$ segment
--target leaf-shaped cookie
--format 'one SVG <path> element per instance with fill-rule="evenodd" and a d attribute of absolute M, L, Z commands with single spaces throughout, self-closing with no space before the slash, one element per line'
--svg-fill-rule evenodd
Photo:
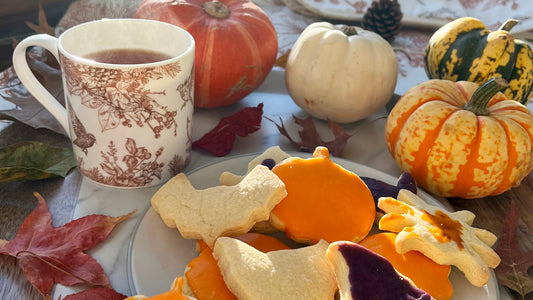
<path fill-rule="evenodd" d="M 476 286 L 484 286 L 490 277 L 490 268 L 495 268 L 500 262 L 500 258 L 491 247 L 496 242 L 496 236 L 488 231 L 470 226 L 474 218 L 474 214 L 468 211 L 448 212 L 439 207 L 430 205 L 416 195 L 406 190 L 400 190 L 397 200 L 393 198 L 380 198 L 378 207 L 387 213 L 379 222 L 379 229 L 391 231 L 399 233 L 396 239 L 396 250 L 402 254 L 412 250 L 419 251 L 437 263 L 444 265 L 455 265 L 464 273 L 469 282 Z"/>
<path fill-rule="evenodd" d="M 268 220 L 271 209 L 286 196 L 285 184 L 272 172 L 266 166 L 258 165 L 238 184 L 233 186 L 217 186 L 201 190 L 195 189 L 183 173 L 178 174 L 159 189 L 151 200 L 152 207 L 159 214 L 166 225 L 171 228 L 177 228 L 184 238 L 204 240 L 211 248 L 219 236 L 232 236 L 247 233 L 256 222 Z"/>
<path fill-rule="evenodd" d="M 247 299 L 262 300 L 270 299 L 275 300 L 292 299 L 333 299 L 337 287 L 331 265 L 325 255 L 329 244 L 324 239 L 315 245 L 296 249 L 272 251 L 265 254 L 243 242 L 233 238 L 221 237 L 216 241 L 213 251 L 213 255 L 217 261 L 227 286 L 238 299 L 247 300 Z"/>

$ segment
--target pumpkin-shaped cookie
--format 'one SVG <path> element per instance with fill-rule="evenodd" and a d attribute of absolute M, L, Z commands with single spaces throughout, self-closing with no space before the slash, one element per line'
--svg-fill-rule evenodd
<path fill-rule="evenodd" d="M 277 165 L 271 170 L 286 184 L 287 196 L 272 210 L 270 220 L 275 227 L 285 232 L 288 237 L 298 242 L 315 243 L 322 239 L 331 242 L 341 240 L 358 242 L 370 232 L 375 216 L 375 207 L 372 195 L 365 183 L 355 174 L 343 168 L 330 160 L 328 149 L 324 147 L 317 147 L 312 158 L 306 159 L 291 157 Z"/>

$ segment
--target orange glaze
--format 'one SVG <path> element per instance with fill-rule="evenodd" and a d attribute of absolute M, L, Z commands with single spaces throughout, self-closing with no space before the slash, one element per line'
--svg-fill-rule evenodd
<path fill-rule="evenodd" d="M 322 239 L 331 242 L 342 240 L 357 242 L 364 238 L 370 231 L 375 217 L 375 205 L 370 191 L 364 182 L 355 174 L 344 169 L 330 160 L 327 148 L 317 147 L 311 159 L 290 158 L 275 166 L 272 170 L 285 184 L 288 195 L 274 208 L 271 214 L 272 223 L 277 228 L 284 231 L 288 237 L 299 242 L 315 243 Z"/>
<path fill-rule="evenodd" d="M 417 287 L 425 291 L 438 300 L 442 300 L 451 299 L 453 292 L 453 288 L 448 278 L 450 271 L 450 266 L 440 265 L 436 263 L 418 251 L 410 251 L 404 254 L 397 253 L 395 249 L 395 241 L 397 233 L 380 233 L 368 236 L 359 243 L 361 245 L 383 256 L 388 259 L 397 271 L 411 279 Z"/>
<path fill-rule="evenodd" d="M 455 242 L 460 250 L 464 248 L 463 241 L 461 237 L 462 231 L 462 226 L 460 222 L 452 219 L 446 214 L 441 211 L 435 211 L 435 215 L 431 214 L 424 210 L 421 219 L 422 219 L 430 223 L 433 227 L 429 228 L 428 229 L 437 240 L 441 243 L 445 243 L 451 240 Z"/>
<path fill-rule="evenodd" d="M 154 300 L 189 300 L 189 298 L 183 295 L 182 294 L 182 287 L 184 282 L 184 278 L 182 277 L 177 277 L 173 283 L 173 285 L 170 290 L 161 294 L 151 297 L 145 299 Z"/>
<path fill-rule="evenodd" d="M 237 299 L 226 286 L 219 268 L 216 261 L 212 255 L 212 251 L 203 241 L 198 241 L 197 248 L 202 250 L 200 255 L 189 263 L 186 270 L 185 275 L 188 284 L 196 298 L 200 300 L 217 299 L 223 300 L 228 299 Z M 289 247 L 273 237 L 257 233 L 248 233 L 234 237 L 250 245 L 260 251 L 265 252 L 284 249 L 290 249 Z"/>
<path fill-rule="evenodd" d="M 216 260 L 213 258 L 211 249 L 207 247 L 201 252 L 199 256 L 189 262 L 185 276 L 187 280 L 187 283 L 191 289 L 195 297 L 200 300 L 209 299 L 218 299 L 222 300 L 229 299 L 237 299 L 226 286 Z"/>

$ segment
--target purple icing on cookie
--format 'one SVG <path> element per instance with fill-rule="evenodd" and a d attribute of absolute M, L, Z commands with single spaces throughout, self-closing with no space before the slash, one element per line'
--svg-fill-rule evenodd
<path fill-rule="evenodd" d="M 271 170 L 273 169 L 276 164 L 276 162 L 272 159 L 270 158 L 266 158 L 268 159 L 264 159 L 261 164 L 267 167 Z"/>
<path fill-rule="evenodd" d="M 338 250 L 342 255 L 348 265 L 349 271 L 348 277 L 351 288 L 351 294 L 353 299 L 394 300 L 428 300 L 433 299 L 429 294 L 422 290 L 415 287 L 405 278 L 398 274 L 390 262 L 383 257 L 364 247 L 354 243 L 345 243 L 343 242 L 338 244 Z"/>

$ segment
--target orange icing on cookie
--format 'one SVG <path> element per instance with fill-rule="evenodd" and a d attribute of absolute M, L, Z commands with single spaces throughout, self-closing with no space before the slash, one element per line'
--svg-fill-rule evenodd
<path fill-rule="evenodd" d="M 202 241 L 198 241 L 197 246 L 201 251 L 200 255 L 189 263 L 186 270 L 185 275 L 187 283 L 193 292 L 194 296 L 198 299 L 217 299 L 224 300 L 237 299 L 226 286 L 217 263 L 212 254 L 212 250 Z M 265 252 L 291 248 L 273 237 L 257 233 L 248 233 L 234 237 L 250 245 L 260 251 Z"/>
<path fill-rule="evenodd" d="M 354 173 L 344 169 L 330 160 L 328 149 L 323 147 L 317 147 L 311 159 L 303 159 L 295 157 L 289 158 L 275 166 L 272 170 L 286 185 L 287 195 L 273 210 L 271 214 L 271 220 L 274 226 L 284 231 L 288 237 L 300 242 L 316 243 L 321 239 L 331 242 L 342 240 L 357 242 L 364 238 L 370 231 L 375 217 L 375 206 L 371 192 L 363 181 Z"/>
<path fill-rule="evenodd" d="M 212 255 L 212 250 L 207 246 L 200 254 L 199 256 L 189 262 L 185 275 L 187 282 L 195 297 L 199 299 L 219 299 L 223 300 L 228 299 L 237 299 L 226 286 L 219 268 L 216 261 Z"/>
<path fill-rule="evenodd" d="M 184 278 L 183 277 L 179 277 L 174 281 L 173 285 L 170 290 L 161 294 L 151 297 L 145 299 L 156 300 L 189 300 L 189 298 L 183 295 L 182 292 L 182 287 L 184 282 Z"/>
<path fill-rule="evenodd" d="M 361 245 L 383 256 L 389 260 L 396 270 L 413 281 L 417 287 L 425 291 L 438 300 L 442 300 L 451 299 L 453 292 L 453 288 L 448 278 L 450 271 L 450 266 L 440 265 L 436 263 L 418 251 L 409 251 L 404 254 L 396 253 L 395 246 L 396 233 L 378 233 L 367 237 L 360 242 Z"/>

